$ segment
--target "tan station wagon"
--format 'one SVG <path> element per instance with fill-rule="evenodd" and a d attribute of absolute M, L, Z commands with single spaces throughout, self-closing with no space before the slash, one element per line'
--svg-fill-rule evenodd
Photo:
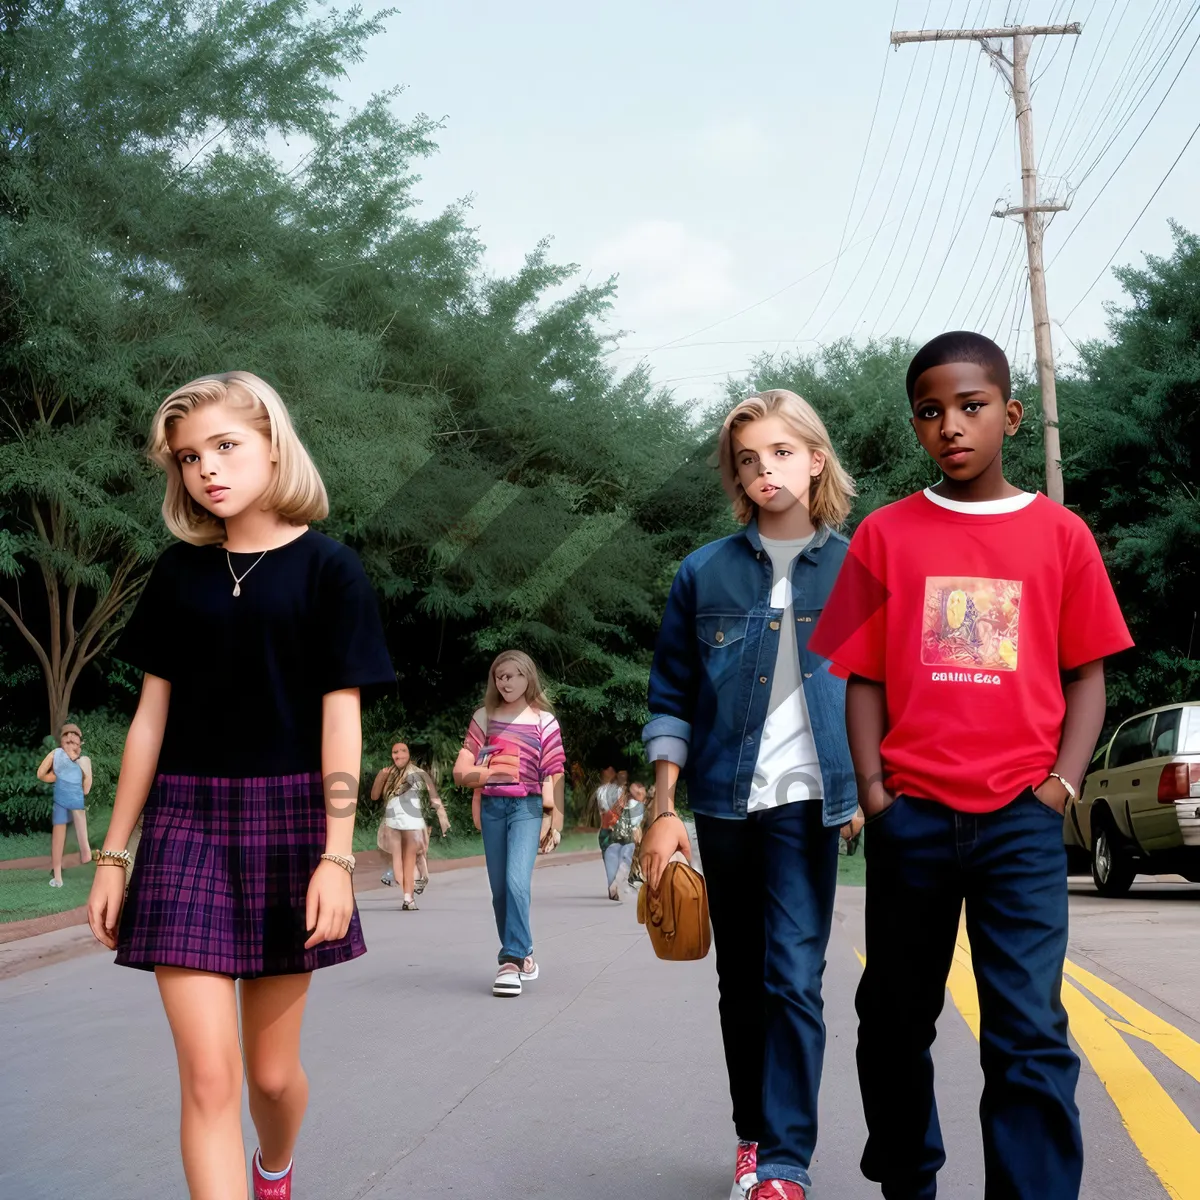
<path fill-rule="evenodd" d="M 1194 882 L 1200 882 L 1200 700 L 1156 709 L 1129 718 L 1097 749 L 1078 799 L 1067 806 L 1064 818 L 1064 843 L 1075 858 L 1089 855 L 1094 885 L 1103 896 L 1125 895 L 1137 874 L 1179 874 Z"/>

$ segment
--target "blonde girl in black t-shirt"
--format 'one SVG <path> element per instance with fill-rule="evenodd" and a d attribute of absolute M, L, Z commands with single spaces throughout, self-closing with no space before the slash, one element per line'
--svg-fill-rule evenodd
<path fill-rule="evenodd" d="M 182 1163 L 192 1200 L 246 1200 L 247 1183 L 241 1124 L 243 1053 L 259 1147 L 252 1162 L 255 1200 L 290 1200 L 293 1151 L 307 1104 L 308 1081 L 299 1059 L 300 1029 L 311 972 L 365 952 L 351 881 L 353 828 L 361 754 L 360 688 L 394 679 L 373 592 L 354 552 L 308 526 L 329 513 L 324 485 L 275 390 L 252 374 L 234 372 L 193 381 L 166 398 L 154 418 L 148 453 L 167 473 L 164 521 L 178 540 L 159 557 L 115 653 L 144 672 L 140 701 L 126 740 L 114 809 L 88 905 L 90 928 L 121 964 L 154 972 L 175 1043 L 180 1074 Z M 140 814 L 144 826 L 125 900 L 126 846 Z"/>

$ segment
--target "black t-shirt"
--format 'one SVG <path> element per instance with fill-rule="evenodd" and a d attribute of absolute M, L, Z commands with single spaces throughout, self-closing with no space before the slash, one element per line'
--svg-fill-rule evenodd
<path fill-rule="evenodd" d="M 228 777 L 293 774 L 321 770 L 322 696 L 331 691 L 391 682 L 395 679 L 373 590 L 355 552 L 311 528 L 294 541 L 269 551 L 252 567 L 259 554 L 229 553 L 220 547 L 176 543 L 161 554 L 115 650 L 117 658 L 172 683 L 168 717 L 158 767 L 160 773 Z M 242 581 L 236 598 L 230 566 Z"/>

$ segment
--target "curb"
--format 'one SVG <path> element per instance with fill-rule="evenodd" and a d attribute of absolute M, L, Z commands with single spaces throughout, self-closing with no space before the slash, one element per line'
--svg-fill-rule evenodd
<path fill-rule="evenodd" d="M 18 942 L 31 943 L 0 952 L 0 979 L 6 979 L 40 967 L 74 958 L 86 953 L 106 949 L 92 939 L 87 927 L 87 907 L 81 907 L 31 919 L 0 924 L 0 946 Z M 372 871 L 371 878 L 355 881 L 355 894 L 385 889 L 374 871 L 390 864 L 390 857 L 377 850 L 356 854 L 356 866 Z M 602 858 L 598 849 L 537 857 L 535 868 L 542 869 L 573 865 Z M 455 859 L 429 860 L 430 875 L 485 866 L 484 856 L 480 855 Z M 78 931 L 59 938 L 46 938 L 54 945 L 30 942 L 34 939 L 62 933 L 67 930 Z"/>

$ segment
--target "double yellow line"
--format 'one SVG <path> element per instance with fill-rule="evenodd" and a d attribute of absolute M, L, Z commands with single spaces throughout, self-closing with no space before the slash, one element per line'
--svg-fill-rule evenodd
<path fill-rule="evenodd" d="M 1075 1041 L 1115 1104 L 1130 1137 L 1173 1200 L 1200 1200 L 1200 1135 L 1126 1039 L 1145 1041 L 1200 1083 L 1200 1044 L 1093 974 L 1067 960 L 1061 993 Z M 960 929 L 948 983 L 951 998 L 977 1040 L 979 1036 L 979 1003 L 966 929 Z M 1120 1015 L 1111 1017 L 1096 1001 Z"/>

